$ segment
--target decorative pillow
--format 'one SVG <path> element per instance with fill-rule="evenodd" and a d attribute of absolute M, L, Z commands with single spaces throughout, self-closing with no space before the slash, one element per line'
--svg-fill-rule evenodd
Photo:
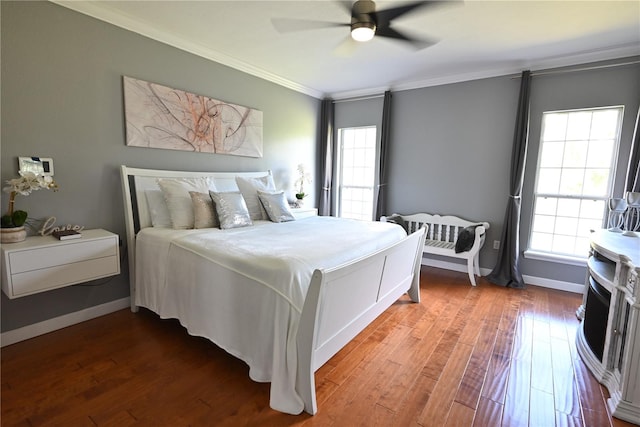
<path fill-rule="evenodd" d="M 252 220 L 269 219 L 267 214 L 258 197 L 258 191 L 272 192 L 276 191 L 275 185 L 271 174 L 258 178 L 236 177 L 236 182 L 240 191 L 242 194 L 246 203 Z"/>
<path fill-rule="evenodd" d="M 203 193 L 191 191 L 189 193 L 192 201 L 192 205 L 194 212 L 194 228 L 197 229 L 219 227 L 219 222 L 216 213 L 213 201 L 209 193 Z"/>
<path fill-rule="evenodd" d="M 258 191 L 257 193 L 260 200 L 267 213 L 270 220 L 277 223 L 296 220 L 289 208 L 289 205 L 284 194 L 284 191 L 274 192 L 270 192 Z"/>
<path fill-rule="evenodd" d="M 219 192 L 209 191 L 210 195 L 215 205 L 216 212 L 219 220 L 221 229 L 228 229 L 248 226 L 253 224 L 243 196 L 240 192 Z"/>
<path fill-rule="evenodd" d="M 164 198 L 163 192 L 159 190 L 147 190 L 145 194 L 150 215 L 153 227 L 158 227 L 171 228 L 172 226 L 170 214 L 165 201 Z"/>
<path fill-rule="evenodd" d="M 192 191 L 206 193 L 209 191 L 207 180 L 204 178 L 184 178 L 166 179 L 162 178 L 157 181 L 164 194 L 164 198 L 170 214 L 173 229 L 189 229 L 194 228 L 194 211 L 192 205 L 192 201 L 189 192 Z"/>
<path fill-rule="evenodd" d="M 475 239 L 475 228 L 480 225 L 473 225 L 465 228 L 461 230 L 456 241 L 455 248 L 455 253 L 459 253 L 469 251 L 473 246 Z"/>
<path fill-rule="evenodd" d="M 386 218 L 386 221 L 390 223 L 394 223 L 399 225 L 408 232 L 407 227 L 407 226 L 404 220 L 400 215 L 395 214 Z"/>

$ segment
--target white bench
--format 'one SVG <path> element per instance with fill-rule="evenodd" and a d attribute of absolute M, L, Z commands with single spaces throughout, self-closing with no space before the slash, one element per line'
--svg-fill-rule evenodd
<path fill-rule="evenodd" d="M 408 215 L 395 214 L 388 217 L 381 217 L 381 222 L 387 222 L 387 218 L 400 217 L 406 230 L 409 234 L 427 224 L 428 228 L 423 253 L 463 259 L 467 259 L 467 270 L 471 284 L 476 287 L 475 275 L 480 276 L 479 263 L 479 252 L 484 244 L 486 230 L 490 228 L 489 222 L 471 222 L 458 217 L 449 215 L 443 216 L 423 213 Z M 475 233 L 472 248 L 456 254 L 455 249 L 459 234 L 467 227 L 475 226 Z"/>

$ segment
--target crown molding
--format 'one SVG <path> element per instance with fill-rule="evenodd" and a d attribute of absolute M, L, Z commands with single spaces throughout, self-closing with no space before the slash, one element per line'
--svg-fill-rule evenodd
<path fill-rule="evenodd" d="M 319 99 L 323 97 L 323 92 L 294 82 L 232 57 L 199 44 L 160 30 L 144 22 L 111 9 L 103 3 L 99 4 L 91 1 L 78 1 L 48 0 L 52 3 L 64 7 L 146 37 L 204 58 L 293 90 Z"/>
<path fill-rule="evenodd" d="M 388 87 L 369 88 L 365 89 L 335 93 L 331 94 L 331 98 L 335 100 L 342 100 L 369 96 L 382 93 L 386 90 L 403 91 L 483 79 L 513 75 L 519 75 L 524 70 L 528 69 L 534 71 L 548 70 L 605 61 L 609 61 L 632 57 L 640 56 L 640 44 L 630 43 L 611 48 L 580 52 L 573 55 L 542 58 L 536 61 L 514 61 L 508 64 L 503 64 L 499 67 L 466 73 L 451 73 L 444 76 L 440 76 L 408 82 L 393 84 Z"/>

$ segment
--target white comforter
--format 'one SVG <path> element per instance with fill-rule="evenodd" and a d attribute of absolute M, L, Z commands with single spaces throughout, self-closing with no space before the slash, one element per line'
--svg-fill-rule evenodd
<path fill-rule="evenodd" d="M 255 381 L 271 382 L 270 406 L 279 411 L 296 414 L 303 410 L 303 404 L 295 389 L 297 364 L 296 333 L 307 290 L 314 270 L 335 267 L 376 251 L 402 239 L 407 233 L 395 224 L 347 220 L 330 217 L 313 217 L 285 223 L 256 222 L 254 226 L 228 230 L 207 229 L 199 230 L 176 230 L 148 228 L 138 233 L 136 247 L 136 304 L 151 309 L 164 318 L 178 318 L 192 335 L 204 336 L 248 364 L 250 377 Z"/>

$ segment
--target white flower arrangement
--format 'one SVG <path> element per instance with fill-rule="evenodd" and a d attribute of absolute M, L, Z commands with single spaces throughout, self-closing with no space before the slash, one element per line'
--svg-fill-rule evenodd
<path fill-rule="evenodd" d="M 297 186 L 297 191 L 295 195 L 297 200 L 301 200 L 308 195 L 304 191 L 304 184 L 306 183 L 310 184 L 312 182 L 311 175 L 307 173 L 303 164 L 299 164 L 297 169 L 299 176 L 295 183 L 296 188 Z"/>
<path fill-rule="evenodd" d="M 1 224 L 3 228 L 18 227 L 23 225 L 27 218 L 27 213 L 24 211 L 14 211 L 15 196 L 19 194 L 23 196 L 27 196 L 33 192 L 41 189 L 58 190 L 58 186 L 51 176 L 39 176 L 31 172 L 20 172 L 20 177 L 5 181 L 8 185 L 3 188 L 3 191 L 10 194 L 9 201 L 8 210 L 6 214 L 2 216 L 2 222 Z"/>
<path fill-rule="evenodd" d="M 19 178 L 16 178 L 6 181 L 8 185 L 2 189 L 8 193 L 14 192 L 24 196 L 28 196 L 31 192 L 43 189 L 50 189 L 57 190 L 57 185 L 51 176 L 38 176 L 32 172 L 21 172 Z"/>

